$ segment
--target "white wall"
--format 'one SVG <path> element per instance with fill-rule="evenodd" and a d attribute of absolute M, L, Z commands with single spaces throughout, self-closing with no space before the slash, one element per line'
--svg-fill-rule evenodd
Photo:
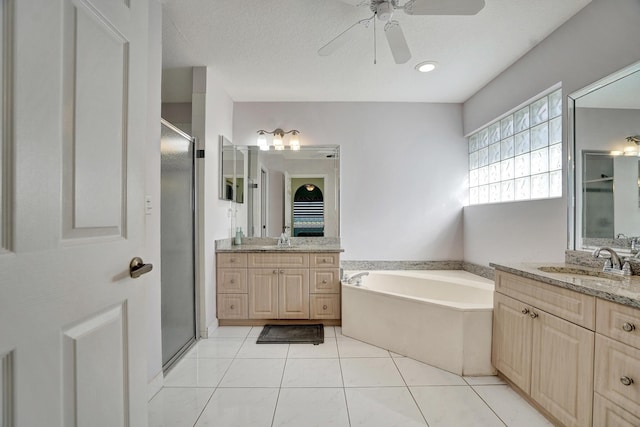
<path fill-rule="evenodd" d="M 202 193 L 204 202 L 201 207 L 200 241 L 202 258 L 200 259 L 199 284 L 201 290 L 200 311 L 200 330 L 202 335 L 206 337 L 206 327 L 217 326 L 216 313 L 215 268 L 215 240 L 230 237 L 230 225 L 229 210 L 235 203 L 218 199 L 219 178 L 218 173 L 218 145 L 219 135 L 223 135 L 233 142 L 232 124 L 234 103 L 217 80 L 213 71 L 203 67 L 194 68 L 193 123 L 193 132 L 199 143 L 199 148 L 205 148 L 205 159 L 199 161 L 201 175 L 199 189 Z"/>
<path fill-rule="evenodd" d="M 460 104 L 388 103 L 235 103 L 233 122 L 234 144 L 255 145 L 257 129 L 299 129 L 301 145 L 341 145 L 340 180 L 341 237 L 345 251 L 342 258 L 348 260 L 462 260 L 462 207 L 466 198 L 467 149 L 461 130 L 462 122 Z"/>
<path fill-rule="evenodd" d="M 162 370 L 161 311 L 161 291 L 160 210 L 160 136 L 161 132 L 160 123 L 161 99 L 160 95 L 161 75 L 161 40 L 162 10 L 160 4 L 155 1 L 149 1 L 148 94 L 147 135 L 145 182 L 145 195 L 151 196 L 153 207 L 151 214 L 145 216 L 145 243 L 143 259 L 153 264 L 154 268 L 149 275 L 146 294 L 147 300 L 147 352 L 148 356 L 147 371 L 148 381 L 154 379 Z"/>
<path fill-rule="evenodd" d="M 640 43 L 631 33 L 640 21 L 640 2 L 636 0 L 593 0 L 591 3 L 463 104 L 464 133 L 468 134 L 558 82 L 562 82 L 563 95 L 567 95 L 603 77 L 640 59 Z M 464 211 L 464 257 L 466 261 L 487 265 L 490 261 L 563 261 L 567 238 L 566 188 L 565 196 L 561 199 L 466 207 Z M 565 104 L 564 142 L 566 151 L 567 132 Z"/>

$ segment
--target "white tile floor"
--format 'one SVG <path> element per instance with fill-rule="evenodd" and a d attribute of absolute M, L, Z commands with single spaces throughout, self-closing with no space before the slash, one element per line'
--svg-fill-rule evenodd
<path fill-rule="evenodd" d="M 505 426 L 552 426 L 549 422 L 501 380 L 496 377 L 462 377 L 341 335 L 341 328 L 325 327 L 325 343 L 317 346 L 306 344 L 254 344 L 263 327 L 220 327 L 214 331 L 212 338 L 201 340 L 165 378 L 164 388 L 149 402 L 149 427 L 211 426 L 266 427 L 344 426 L 391 427 L 428 426 L 432 427 Z"/>

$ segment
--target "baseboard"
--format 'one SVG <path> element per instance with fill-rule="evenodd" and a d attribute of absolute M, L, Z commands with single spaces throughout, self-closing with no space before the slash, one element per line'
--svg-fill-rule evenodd
<path fill-rule="evenodd" d="M 149 401 L 160 391 L 163 386 L 164 380 L 164 376 L 163 371 L 160 371 L 148 384 L 148 401 Z"/>
<path fill-rule="evenodd" d="M 201 338 L 208 338 L 213 331 L 219 327 L 219 322 L 217 318 L 215 318 L 206 328 L 204 331 L 201 331 Z"/>

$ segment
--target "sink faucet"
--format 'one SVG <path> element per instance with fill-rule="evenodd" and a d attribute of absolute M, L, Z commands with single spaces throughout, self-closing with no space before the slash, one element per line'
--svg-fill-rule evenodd
<path fill-rule="evenodd" d="M 362 281 L 362 277 L 369 275 L 369 272 L 365 271 L 366 272 L 362 272 L 356 273 L 350 276 L 346 276 L 342 279 L 348 284 L 355 284 L 356 286 L 360 285 Z"/>
<path fill-rule="evenodd" d="M 599 258 L 601 251 L 606 251 L 611 255 L 605 261 L 603 271 L 606 272 L 626 276 L 631 275 L 631 270 L 628 260 L 627 262 L 626 258 L 623 265 L 620 258 L 616 252 L 612 249 L 608 247 L 600 247 L 595 249 L 593 253 L 593 258 Z"/>

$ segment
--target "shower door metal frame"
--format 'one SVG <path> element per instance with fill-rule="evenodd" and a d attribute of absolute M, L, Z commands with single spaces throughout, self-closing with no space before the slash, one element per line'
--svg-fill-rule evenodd
<path fill-rule="evenodd" d="M 193 346 L 198 341 L 200 323 L 199 319 L 200 295 L 198 283 L 199 259 L 199 243 L 198 234 L 196 230 L 198 226 L 198 211 L 199 207 L 198 194 L 198 173 L 197 169 L 198 165 L 197 159 L 197 143 L 196 138 L 188 134 L 166 120 L 161 118 L 161 126 L 164 125 L 181 136 L 190 141 L 192 148 L 192 156 L 191 160 L 192 164 L 191 179 L 192 184 L 191 193 L 192 228 L 193 258 L 193 281 L 194 303 L 194 330 L 193 339 L 189 340 L 183 347 L 162 366 L 163 373 L 167 373 Z"/>

